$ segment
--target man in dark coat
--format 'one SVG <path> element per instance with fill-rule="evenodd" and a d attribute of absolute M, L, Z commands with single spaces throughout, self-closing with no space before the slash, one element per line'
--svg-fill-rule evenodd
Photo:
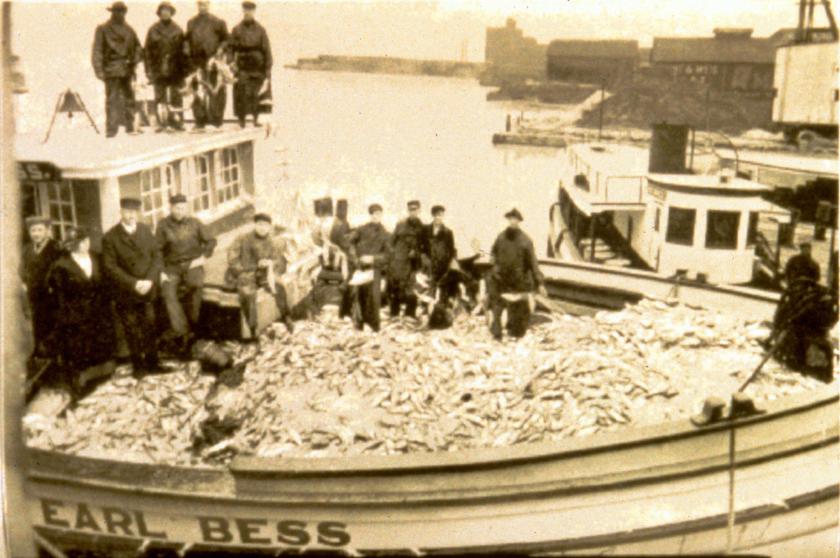
<path fill-rule="evenodd" d="M 172 19 L 176 9 L 169 1 L 163 1 L 157 8 L 158 21 L 148 31 L 145 43 L 144 64 L 147 78 L 154 85 L 155 101 L 155 110 L 159 125 L 157 131 L 164 131 L 168 125 L 177 130 L 183 129 L 183 102 L 180 90 L 183 85 L 185 75 L 184 32 Z"/>
<path fill-rule="evenodd" d="M 444 279 L 447 275 L 453 262 L 457 255 L 453 232 L 444 224 L 445 208 L 440 205 L 436 205 L 431 210 L 433 221 L 424 228 L 424 239 L 422 243 L 428 263 L 431 282 L 433 286 L 440 289 L 441 301 L 445 306 L 452 294 L 451 284 L 444 284 Z"/>
<path fill-rule="evenodd" d="M 33 331 L 34 355 L 40 357 L 48 356 L 51 333 L 53 329 L 54 307 L 47 281 L 49 271 L 62 252 L 58 243 L 49 237 L 49 219 L 33 215 L 25 220 L 27 229 L 31 242 L 24 247 L 19 269 L 19 275 L 26 293 Z"/>
<path fill-rule="evenodd" d="M 811 254 L 812 247 L 810 243 L 805 242 L 800 245 L 800 253 L 790 258 L 785 267 L 785 276 L 786 280 L 789 285 L 798 279 L 803 278 L 818 282 L 820 277 L 820 269 L 819 265 L 813 258 Z"/>
<path fill-rule="evenodd" d="M 539 288 L 541 294 L 545 295 L 544 278 L 538 266 L 533 242 L 519 227 L 523 219 L 521 213 L 515 208 L 504 215 L 509 221 L 508 227 L 497 237 L 491 251 L 493 266 L 488 287 L 488 292 L 492 315 L 491 332 L 494 338 L 498 340 L 502 338 L 501 315 L 506 305 L 508 309 L 507 330 L 512 337 L 522 337 L 526 333 L 530 317 L 530 309 L 528 295 L 535 287 Z M 506 304 L 506 298 L 512 299 Z"/>
<path fill-rule="evenodd" d="M 98 26 L 96 30 L 92 52 L 92 62 L 96 77 L 104 82 L 106 93 L 106 137 L 112 137 L 116 135 L 120 126 L 124 126 L 128 133 L 134 133 L 133 121 L 134 101 L 132 81 L 135 77 L 135 69 L 142 56 L 142 48 L 136 33 L 125 21 L 127 10 L 125 3 L 118 1 L 108 8 L 112 15 L 109 21 Z"/>
<path fill-rule="evenodd" d="M 188 21 L 185 39 L 185 50 L 191 72 L 197 72 L 199 80 L 212 85 L 217 84 L 219 78 L 209 66 L 210 61 L 220 50 L 224 49 L 229 36 L 226 23 L 209 12 L 209 1 L 201 0 L 198 4 L 198 14 Z M 208 94 L 207 110 L 195 111 L 196 128 L 201 129 L 208 123 L 217 127 L 222 124 L 226 102 L 226 89 L 223 83 L 218 90 Z"/>
<path fill-rule="evenodd" d="M 254 217 L 254 230 L 238 237 L 230 247 L 228 253 L 228 266 L 226 278 L 229 283 L 235 284 L 239 296 L 240 306 L 248 324 L 253 339 L 257 340 L 257 309 L 256 300 L 259 289 L 264 288 L 273 294 L 278 312 L 278 319 L 284 323 L 291 334 L 294 329 L 285 289 L 278 279 L 285 273 L 287 264 L 284 252 L 283 240 L 274 238 L 272 234 L 272 219 L 267 213 L 257 213 Z"/>
<path fill-rule="evenodd" d="M 414 318 L 416 314 L 417 297 L 413 291 L 415 274 L 420 270 L 422 256 L 425 251 L 423 244 L 424 240 L 424 229 L 423 224 L 419 217 L 420 201 L 412 200 L 407 205 L 409 214 L 407 218 L 398 222 L 391 238 L 391 255 L 388 271 L 388 291 L 390 314 L 393 318 L 399 316 L 401 307 L 405 303 L 405 316 Z"/>
<path fill-rule="evenodd" d="M 171 214 L 158 223 L 155 235 L 162 255 L 164 268 L 161 277 L 161 291 L 172 331 L 179 343 L 179 351 L 182 355 L 189 354 L 190 334 L 198 322 L 202 304 L 205 258 L 211 258 L 216 245 L 216 240 L 205 225 L 197 218 L 189 216 L 187 198 L 182 194 L 176 194 L 170 198 Z M 182 292 L 186 302 L 187 314 L 181 302 Z"/>
<path fill-rule="evenodd" d="M 122 325 L 136 376 L 155 371 L 159 368 L 154 304 L 157 294 L 156 284 L 163 268 L 161 254 L 158 243 L 149 226 L 138 222 L 141 201 L 134 198 L 123 198 L 120 202 L 122 219 L 103 236 L 103 266 L 105 274 L 113 286 L 116 313 Z"/>
<path fill-rule="evenodd" d="M 260 93 L 264 87 L 270 87 L 271 72 L 273 60 L 269 39 L 265 30 L 255 19 L 256 4 L 246 0 L 243 4 L 243 21 L 232 30 L 229 45 L 234 58 L 237 71 L 237 80 L 233 87 L 234 101 L 234 110 L 241 127 L 245 126 L 247 116 L 253 115 L 254 125 L 258 125 Z"/>
<path fill-rule="evenodd" d="M 355 270 L 369 270 L 373 272 L 373 280 L 369 283 L 355 287 L 357 298 L 361 311 L 361 321 L 355 323 L 357 329 L 363 329 L 364 324 L 368 324 L 373 331 L 379 331 L 381 299 L 380 287 L 382 270 L 387 268 L 390 256 L 390 241 L 389 234 L 381 223 L 383 210 L 379 204 L 372 204 L 369 208 L 370 222 L 352 231 L 348 236 L 348 245 L 351 266 Z"/>
<path fill-rule="evenodd" d="M 105 283 L 100 256 L 90 251 L 90 241 L 87 231 L 81 228 L 74 228 L 65 244 L 67 250 L 54 265 L 49 276 L 49 283 L 55 300 L 57 349 L 63 374 L 63 383 L 70 384 L 77 394 L 82 385 L 85 374 L 88 370 L 98 376 L 106 375 L 113 371 L 113 359 L 116 342 L 110 307 L 110 291 Z"/>

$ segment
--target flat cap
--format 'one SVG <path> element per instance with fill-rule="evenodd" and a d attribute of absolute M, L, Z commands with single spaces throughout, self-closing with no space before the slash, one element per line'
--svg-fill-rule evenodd
<path fill-rule="evenodd" d="M 62 244 L 65 249 L 71 250 L 75 248 L 81 241 L 90 237 L 90 233 L 88 229 L 84 227 L 78 226 L 69 228 L 66 232 L 66 236 L 64 241 Z"/>
<path fill-rule="evenodd" d="M 255 223 L 257 222 L 264 221 L 262 222 L 272 223 L 272 219 L 270 215 L 264 212 L 259 212 L 254 215 L 253 219 Z"/>
<path fill-rule="evenodd" d="M 421 205 L 420 201 L 416 200 L 412 200 L 407 203 L 407 207 L 409 210 L 418 209 L 422 206 Z"/>
<path fill-rule="evenodd" d="M 112 2 L 112 5 L 107 8 L 108 11 L 115 12 L 128 12 L 128 7 L 124 2 L 120 1 Z"/>
<path fill-rule="evenodd" d="M 245 0 L 247 1 L 242 2 L 242 8 L 245 9 L 252 9 L 250 10 L 256 9 L 256 3 L 252 1 L 249 0 Z"/>
<path fill-rule="evenodd" d="M 120 207 L 124 209 L 134 209 L 136 210 L 141 208 L 142 204 L 140 200 L 136 198 L 130 197 L 125 197 L 120 199 Z"/>
<path fill-rule="evenodd" d="M 181 203 L 186 203 L 187 199 L 185 195 L 180 193 L 172 196 L 169 199 L 170 204 L 173 205 Z"/>
<path fill-rule="evenodd" d="M 177 12 L 176 11 L 175 7 L 168 1 L 163 1 L 158 5 L 157 9 L 156 14 L 159 15 L 163 9 L 169 9 L 171 14 L 173 15 Z"/>
<path fill-rule="evenodd" d="M 519 220 L 519 221 L 523 221 L 524 219 L 522 215 L 517 208 L 513 208 L 506 213 L 505 214 L 505 218 L 515 218 Z"/>
<path fill-rule="evenodd" d="M 431 209 L 431 214 L 434 216 L 445 212 L 445 207 L 441 205 L 434 205 Z"/>
<path fill-rule="evenodd" d="M 369 206 L 368 210 L 369 214 L 372 214 L 376 212 L 382 212 L 383 210 L 382 206 L 380 204 L 374 203 Z"/>
<path fill-rule="evenodd" d="M 50 219 L 46 217 L 38 215 L 32 215 L 34 216 L 29 216 L 25 218 L 25 224 L 27 228 L 35 225 L 40 224 L 47 226 L 50 224 Z"/>

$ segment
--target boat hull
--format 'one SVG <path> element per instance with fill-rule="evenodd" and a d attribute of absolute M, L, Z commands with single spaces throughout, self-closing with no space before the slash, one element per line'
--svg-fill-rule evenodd
<path fill-rule="evenodd" d="M 29 452 L 28 513 L 40 537 L 59 548 L 170 548 L 188 550 L 276 552 L 287 550 L 331 550 L 346 553 L 484 553 L 492 551 L 579 554 L 697 553 L 750 552 L 772 555 L 833 556 L 838 517 L 838 464 L 837 383 L 768 404 L 765 413 L 698 428 L 687 420 L 561 441 L 445 453 L 312 459 L 236 458 L 229 467 L 212 470 L 114 462 L 33 450 Z M 593 265 L 543 262 L 542 268 L 551 281 L 581 281 L 609 292 L 647 294 L 674 287 L 652 274 L 630 270 L 604 271 Z M 759 319 L 772 315 L 774 296 L 732 287 L 680 286 L 676 298 L 733 308 Z"/>

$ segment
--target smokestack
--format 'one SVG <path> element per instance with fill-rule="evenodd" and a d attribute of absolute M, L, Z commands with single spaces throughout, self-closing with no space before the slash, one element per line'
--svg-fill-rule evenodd
<path fill-rule="evenodd" d="M 686 174 L 690 172 L 686 166 L 686 149 L 688 141 L 689 126 L 661 123 L 652 125 L 652 133 L 649 154 L 649 162 L 648 171 L 652 173 L 675 174 Z"/>

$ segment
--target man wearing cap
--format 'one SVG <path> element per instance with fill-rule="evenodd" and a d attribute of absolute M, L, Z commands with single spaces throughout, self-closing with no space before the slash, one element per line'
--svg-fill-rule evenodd
<path fill-rule="evenodd" d="M 92 53 L 92 62 L 96 77 L 104 82 L 106 95 L 106 137 L 112 137 L 116 135 L 120 126 L 124 126 L 128 133 L 134 133 L 133 121 L 134 101 L 132 81 L 135 77 L 135 69 L 142 57 L 142 48 L 136 33 L 125 21 L 127 10 L 126 4 L 118 0 L 107 9 L 112 12 L 110 20 L 100 25 L 96 29 Z"/>
<path fill-rule="evenodd" d="M 210 13 L 209 9 L 210 1 L 201 0 L 197 2 L 198 14 L 188 21 L 184 45 L 190 68 L 189 72 L 198 72 L 198 78 L 205 83 L 216 84 L 218 76 L 212 75 L 209 62 L 224 48 L 229 36 L 226 23 L 221 19 Z M 216 91 L 207 91 L 209 98 L 206 104 L 207 110 L 195 111 L 196 128 L 201 129 L 208 123 L 215 126 L 221 126 L 223 119 L 227 96 L 225 87 L 223 83 Z"/>
<path fill-rule="evenodd" d="M 162 295 L 172 331 L 179 343 L 179 353 L 188 354 L 191 334 L 198 322 L 201 309 L 205 259 L 211 257 L 216 245 L 216 240 L 205 225 L 198 219 L 188 215 L 188 199 L 182 194 L 177 194 L 170 198 L 171 214 L 158 223 L 155 234 L 163 260 L 163 270 L 160 278 Z M 179 294 L 185 290 L 186 313 Z"/>
<path fill-rule="evenodd" d="M 253 116 L 255 126 L 258 126 L 259 104 L 260 93 L 263 87 L 270 88 L 271 71 L 273 63 L 272 54 L 268 36 L 265 30 L 255 19 L 256 4 L 251 1 L 242 2 L 244 20 L 232 30 L 229 45 L 234 58 L 237 71 L 237 80 L 233 87 L 234 103 L 234 112 L 239 120 L 240 126 L 244 128 L 247 116 Z"/>
<path fill-rule="evenodd" d="M 183 85 L 185 73 L 184 32 L 172 19 L 176 11 L 173 5 L 166 0 L 158 5 L 157 12 L 159 19 L 149 30 L 146 37 L 144 53 L 144 65 L 147 78 L 154 85 L 155 99 L 155 110 L 158 120 L 158 131 L 164 131 L 168 125 L 177 130 L 183 129 L 182 118 L 182 108 L 183 104 L 180 90 Z"/>
<path fill-rule="evenodd" d="M 818 282 L 820 278 L 820 269 L 819 265 L 813 258 L 811 254 L 812 246 L 810 242 L 804 242 L 800 244 L 800 253 L 790 258 L 785 267 L 785 277 L 788 285 L 799 279 L 806 279 L 814 282 Z"/>
<path fill-rule="evenodd" d="M 504 295 L 518 295 L 519 299 L 507 304 L 508 314 L 506 329 L 510 335 L 517 338 L 525 335 L 530 318 L 530 308 L 526 294 L 538 287 L 541 294 L 545 295 L 544 279 L 538 265 L 532 240 L 519 228 L 523 218 L 520 212 L 515 208 L 504 214 L 508 221 L 508 227 L 496 238 L 491 251 L 493 266 L 488 285 L 489 299 L 492 313 L 491 332 L 494 338 L 498 340 L 502 339 L 501 315 L 505 307 Z"/>
<path fill-rule="evenodd" d="M 388 293 L 390 314 L 392 318 L 399 316 L 401 307 L 405 303 L 405 315 L 412 318 L 416 317 L 417 297 L 414 292 L 414 279 L 416 272 L 420 270 L 422 256 L 425 252 L 423 224 L 419 217 L 420 207 L 420 201 L 412 200 L 407 203 L 408 216 L 397 224 L 391 239 L 391 255 L 388 272 Z"/>
<path fill-rule="evenodd" d="M 286 270 L 285 245 L 282 239 L 275 239 L 272 234 L 272 219 L 267 213 L 257 213 L 254 217 L 254 230 L 239 236 L 230 247 L 228 253 L 228 267 L 226 275 L 227 282 L 235 285 L 239 295 L 240 306 L 247 322 L 252 336 L 257 340 L 257 308 L 256 301 L 258 289 L 264 288 L 273 294 L 278 312 L 278 319 L 284 323 L 291 334 L 294 329 L 285 289 L 278 279 Z"/>
<path fill-rule="evenodd" d="M 102 243 L 103 251 L 103 268 L 106 276 L 114 287 L 114 301 L 116 312 L 122 326 L 129 349 L 135 375 L 139 377 L 159 369 L 154 303 L 157 293 L 155 288 L 163 267 L 161 253 L 156 239 L 149 226 L 138 221 L 141 203 L 137 198 L 124 198 L 120 200 L 121 220 L 104 235 Z"/>
<path fill-rule="evenodd" d="M 382 206 L 378 204 L 372 204 L 368 209 L 371 220 L 366 224 L 352 231 L 347 237 L 347 243 L 351 265 L 354 270 L 373 270 L 373 279 L 370 283 L 358 286 L 357 291 L 358 302 L 361 310 L 361 321 L 355 323 L 356 328 L 362 330 L 367 323 L 373 331 L 379 331 L 380 325 L 380 318 L 381 298 L 380 287 L 382 270 L 387 268 L 390 257 L 390 249 L 391 245 L 388 233 L 381 222 L 383 211 Z"/>
<path fill-rule="evenodd" d="M 34 354 L 39 357 L 48 356 L 49 350 L 48 345 L 53 326 L 53 306 L 47 281 L 50 269 L 62 253 L 61 247 L 49 236 L 49 220 L 39 216 L 26 217 L 25 223 L 31 241 L 24 248 L 19 268 L 19 275 L 26 294 L 32 322 L 34 350 Z"/>
<path fill-rule="evenodd" d="M 441 300 L 445 305 L 452 293 L 448 285 L 443 285 L 443 280 L 447 275 L 457 255 L 453 232 L 444 224 L 445 208 L 441 205 L 434 205 L 431 211 L 433 222 L 424 227 L 424 240 L 422 244 L 425 250 L 425 256 L 428 262 L 432 284 L 441 290 Z"/>

